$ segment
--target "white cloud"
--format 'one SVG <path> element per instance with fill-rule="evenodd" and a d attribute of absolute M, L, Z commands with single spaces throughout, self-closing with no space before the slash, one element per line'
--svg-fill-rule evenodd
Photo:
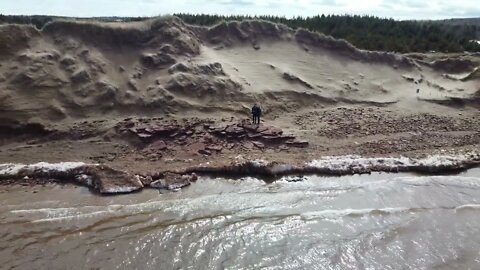
<path fill-rule="evenodd" d="M 232 14 L 268 15 L 293 16 L 310 16 L 320 14 L 348 14 L 375 15 L 381 17 L 390 17 L 400 19 L 433 19 L 457 17 L 480 17 L 480 6 L 477 0 L 432 0 L 428 1 L 410 0 L 286 0 L 282 1 L 266 0 L 212 0 L 208 1 L 190 0 L 177 0 L 173 1 L 155 0 L 84 0 L 80 1 L 46 0 L 41 1 L 35 0 L 1 0 L 0 5 L 0 14 L 42 14 L 84 17 L 95 16 L 151 16 L 174 13 L 185 13 Z"/>

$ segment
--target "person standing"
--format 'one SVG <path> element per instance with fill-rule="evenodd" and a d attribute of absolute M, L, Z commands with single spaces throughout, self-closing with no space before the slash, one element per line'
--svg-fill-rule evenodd
<path fill-rule="evenodd" d="M 252 115 L 253 124 L 255 124 L 259 125 L 260 123 L 261 112 L 261 108 L 256 104 L 252 107 L 251 111 Z"/>

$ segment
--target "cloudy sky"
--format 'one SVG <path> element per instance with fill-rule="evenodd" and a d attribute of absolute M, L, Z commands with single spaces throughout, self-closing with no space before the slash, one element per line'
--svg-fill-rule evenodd
<path fill-rule="evenodd" d="M 83 17 L 98 16 L 152 16 L 175 13 L 197 13 L 220 14 L 278 15 L 283 16 L 310 16 L 320 14 L 350 14 L 371 15 L 399 19 L 435 19 L 461 17 L 480 17 L 480 0 L 354 0 L 286 0 L 282 1 L 266 0 L 210 0 L 206 1 L 192 0 L 77 0 L 73 1 L 65 0 L 0 0 L 0 14 L 39 14 Z"/>

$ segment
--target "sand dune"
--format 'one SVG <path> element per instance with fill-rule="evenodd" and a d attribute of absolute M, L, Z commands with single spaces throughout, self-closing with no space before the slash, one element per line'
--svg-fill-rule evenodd
<path fill-rule="evenodd" d="M 0 109 L 3 118 L 25 121 L 61 121 L 103 115 L 121 116 L 133 114 L 163 113 L 188 114 L 193 111 L 208 112 L 214 107 L 227 112 L 242 112 L 254 102 L 259 101 L 272 113 L 307 106 L 326 106 L 339 103 L 396 103 L 414 107 L 421 99 L 446 100 L 453 98 L 469 98 L 480 89 L 475 63 L 463 60 L 439 60 L 427 65 L 418 60 L 397 54 L 357 50 L 347 42 L 304 30 L 295 31 L 284 26 L 262 21 L 251 21 L 222 23 L 210 28 L 187 25 L 174 16 L 144 22 L 126 23 L 101 23 L 70 21 L 55 21 L 38 30 L 30 26 L 8 25 L 0 26 L 2 61 L 0 68 Z M 455 81 L 445 73 L 471 72 Z"/>

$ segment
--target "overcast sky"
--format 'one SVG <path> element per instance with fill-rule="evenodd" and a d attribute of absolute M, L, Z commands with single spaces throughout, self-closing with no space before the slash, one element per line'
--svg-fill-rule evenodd
<path fill-rule="evenodd" d="M 175 13 L 201 13 L 230 15 L 235 14 L 295 16 L 310 16 L 320 14 L 350 14 L 371 15 L 399 19 L 433 19 L 467 17 L 480 17 L 480 0 L 338 0 L 286 0 L 282 1 L 266 0 L 210 0 L 206 1 L 192 0 L 60 0 L 0 0 L 0 14 L 17 14 L 30 15 L 34 14 L 84 17 L 99 16 L 152 16 Z"/>

